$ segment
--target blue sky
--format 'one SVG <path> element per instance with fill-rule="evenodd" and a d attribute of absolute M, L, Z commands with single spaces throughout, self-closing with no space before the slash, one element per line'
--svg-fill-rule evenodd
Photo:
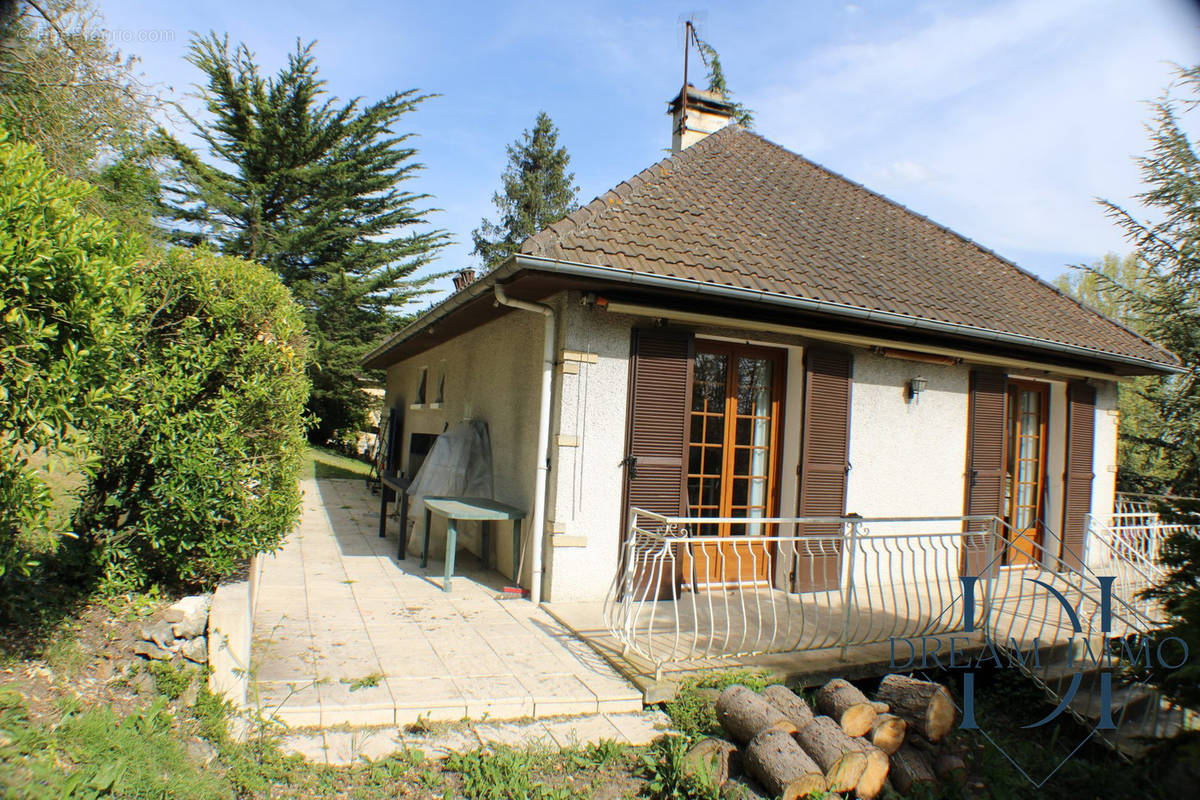
<path fill-rule="evenodd" d="M 1196 63 L 1200 52 L 1200 15 L 1185 0 L 1029 0 L 898 2 L 738 2 L 691 6 L 654 2 L 206 2 L 149 4 L 120 0 L 98 0 L 115 44 L 140 58 L 140 70 L 169 96 L 183 97 L 198 75 L 183 59 L 191 32 L 217 30 L 249 45 L 267 73 L 276 70 L 297 39 L 317 40 L 316 57 L 331 94 L 374 99 L 401 88 L 441 93 L 406 119 L 426 169 L 409 189 L 433 194 L 433 223 L 454 235 L 434 269 L 449 270 L 470 264 L 471 230 L 494 211 L 490 201 L 505 165 L 505 148 L 543 109 L 552 116 L 569 151 L 583 203 L 664 156 L 670 133 L 664 105 L 681 85 L 682 16 L 695 13 L 702 35 L 718 49 L 735 97 L 755 111 L 758 133 L 914 208 L 1047 278 L 1127 246 L 1094 200 L 1100 195 L 1126 204 L 1140 189 L 1134 157 L 1146 151 L 1149 105 L 1171 80 L 1171 62 Z"/>

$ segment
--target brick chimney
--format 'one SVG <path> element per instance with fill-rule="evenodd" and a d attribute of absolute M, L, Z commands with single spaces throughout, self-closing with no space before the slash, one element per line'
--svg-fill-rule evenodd
<path fill-rule="evenodd" d="M 672 118 L 672 154 L 678 153 L 710 134 L 733 122 L 733 109 L 721 93 L 700 90 L 689 84 L 687 87 L 686 122 L 682 120 L 683 108 L 683 91 L 669 102 L 668 112 Z"/>
<path fill-rule="evenodd" d="M 464 268 L 454 275 L 453 280 L 456 291 L 461 291 L 474 281 L 476 276 L 476 272 L 474 268 Z"/>

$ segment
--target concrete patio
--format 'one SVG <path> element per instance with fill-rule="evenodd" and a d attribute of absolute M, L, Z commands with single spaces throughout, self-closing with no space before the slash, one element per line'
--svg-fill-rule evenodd
<path fill-rule="evenodd" d="M 552 617 L 526 600 L 501 594 L 505 579 L 465 553 L 460 553 L 451 594 L 442 591 L 443 561 L 432 561 L 422 570 L 418 559 L 396 560 L 398 522 L 392 521 L 386 539 L 377 535 L 378 498 L 370 494 L 361 480 L 305 480 L 302 519 L 279 553 L 261 560 L 253 642 L 251 696 L 262 712 L 292 727 L 407 726 L 420 721 L 495 720 L 641 712 L 642 693 Z"/>

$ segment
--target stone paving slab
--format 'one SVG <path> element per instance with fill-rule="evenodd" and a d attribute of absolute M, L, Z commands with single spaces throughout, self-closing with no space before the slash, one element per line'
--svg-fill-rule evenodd
<path fill-rule="evenodd" d="M 500 592 L 506 580 L 466 552 L 459 552 L 452 594 L 442 592 L 443 563 L 432 561 L 422 570 L 416 557 L 397 560 L 399 522 L 392 520 L 386 538 L 378 538 L 378 501 L 360 480 L 305 480 L 301 521 L 277 554 L 263 557 L 252 653 L 255 696 L 263 713 L 293 728 L 307 726 L 404 726 L 418 721 L 449 722 L 469 718 L 489 721 L 561 715 L 634 712 L 642 709 L 642 693 L 542 608 Z"/>
<path fill-rule="evenodd" d="M 304 730 L 293 731 L 283 738 L 282 747 L 286 752 L 298 754 L 313 762 L 334 765 L 346 765 L 362 759 L 378 760 L 404 750 L 417 750 L 428 760 L 441 760 L 451 753 L 468 751 L 483 747 L 505 746 L 518 748 L 541 747 L 556 749 L 610 741 L 637 746 L 647 745 L 659 737 L 672 734 L 667 716 L 658 710 L 620 714 L 599 714 L 506 722 L 468 722 L 430 733 L 414 733 L 395 728 Z"/>

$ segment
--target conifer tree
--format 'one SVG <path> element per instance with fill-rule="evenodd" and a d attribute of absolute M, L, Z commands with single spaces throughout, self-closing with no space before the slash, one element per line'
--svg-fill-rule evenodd
<path fill-rule="evenodd" d="M 579 189 L 573 185 L 574 174 L 568 172 L 570 158 L 565 147 L 558 147 L 558 130 L 545 112 L 538 112 L 533 130 L 526 130 L 520 139 L 507 146 L 509 163 L 502 177 L 503 192 L 494 193 L 493 202 L 499 213 L 499 220 L 495 223 L 483 218 L 479 228 L 473 232 L 474 253 L 481 258 L 485 270 L 493 269 L 518 250 L 524 240 L 540 230 L 558 221 L 574 210 Z"/>
<path fill-rule="evenodd" d="M 708 69 L 708 91 L 720 93 L 731 106 L 734 120 L 745 129 L 752 129 L 754 124 L 753 112 L 741 103 L 732 100 L 733 92 L 729 89 L 718 52 L 711 44 L 697 37 L 696 42 L 706 65 Z"/>
<path fill-rule="evenodd" d="M 246 45 L 231 48 L 227 38 L 212 34 L 193 41 L 188 58 L 204 75 L 199 94 L 208 116 L 203 121 L 182 110 L 207 152 L 200 156 L 165 131 L 159 135 L 172 163 L 164 203 L 171 218 L 170 235 L 183 244 L 207 243 L 222 252 L 266 264 L 280 276 L 307 313 L 313 389 L 308 408 L 318 420 L 309 437 L 318 442 L 362 428 L 370 399 L 364 394 L 359 359 L 384 332 L 393 328 L 405 304 L 424 292 L 424 285 L 435 276 L 416 276 L 448 240 L 446 232 L 429 227 L 428 195 L 405 190 L 421 168 L 408 133 L 395 132 L 404 117 L 431 96 L 401 90 L 366 106 L 358 99 L 343 103 L 326 93 L 313 56 L 313 43 L 298 46 L 275 76 L 264 77 Z"/>
<path fill-rule="evenodd" d="M 1160 448 L 1162 478 L 1145 487 L 1148 491 L 1190 498 L 1200 497 L 1200 314 L 1200 154 L 1186 132 L 1182 115 L 1193 109 L 1200 100 L 1200 66 L 1179 69 L 1176 96 L 1168 92 L 1157 104 L 1150 153 L 1139 161 L 1146 189 L 1137 197 L 1155 219 L 1146 222 L 1115 203 L 1105 202 L 1106 209 L 1123 229 L 1146 270 L 1134 285 L 1121 285 L 1097 272 L 1098 277 L 1122 292 L 1148 335 L 1178 355 L 1183 363 L 1183 373 L 1154 380 L 1144 392 L 1152 411 L 1139 435 Z M 1168 574 L 1148 595 L 1160 601 L 1170 626 L 1156 637 L 1158 642 L 1173 634 L 1192 645 L 1188 660 L 1178 669 L 1151 668 L 1149 678 L 1182 704 L 1200 708 L 1200 618 L 1200 535 L 1186 527 L 1168 537 L 1158 556 Z M 1200 500 L 1181 499 L 1165 504 L 1161 510 L 1170 517 L 1195 525 Z"/>

